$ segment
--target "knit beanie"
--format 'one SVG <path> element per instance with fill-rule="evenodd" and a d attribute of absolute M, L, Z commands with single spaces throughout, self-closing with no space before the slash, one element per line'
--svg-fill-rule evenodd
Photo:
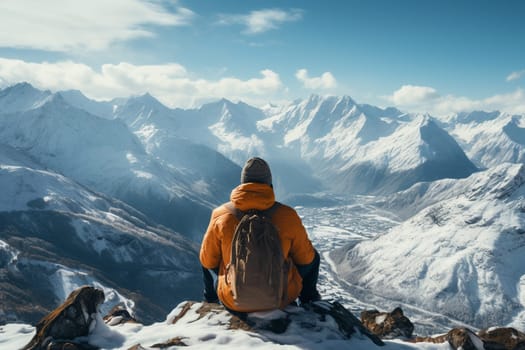
<path fill-rule="evenodd" d="M 248 160 L 245 164 L 242 170 L 241 175 L 241 183 L 246 183 L 251 182 L 267 184 L 271 186 L 272 184 L 272 177 L 270 169 L 267 163 L 262 158 L 255 157 Z"/>

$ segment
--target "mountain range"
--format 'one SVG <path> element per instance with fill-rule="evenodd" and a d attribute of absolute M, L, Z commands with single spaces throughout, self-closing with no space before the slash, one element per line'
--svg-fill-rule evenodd
<path fill-rule="evenodd" d="M 123 302 L 146 320 L 159 318 L 160 310 L 177 304 L 182 298 L 200 298 L 198 246 L 213 207 L 228 200 L 231 189 L 239 183 L 241 165 L 252 155 L 267 159 L 272 169 L 277 198 L 375 195 L 376 204 L 399 215 L 405 222 L 379 238 L 348 247 L 334 254 L 337 270 L 344 279 L 371 288 L 377 287 L 379 277 L 391 276 L 390 283 L 414 280 L 413 285 L 430 291 L 437 276 L 442 276 L 435 294 L 414 295 L 395 287 L 389 295 L 393 299 L 409 298 L 415 304 L 481 324 L 486 314 L 506 321 L 520 319 L 521 316 L 508 317 L 493 311 L 507 302 L 514 307 L 523 304 L 518 293 L 502 290 L 509 285 L 471 282 L 471 275 L 459 273 L 469 268 L 481 274 L 483 266 L 494 266 L 496 276 L 511 262 L 489 260 L 511 246 L 495 245 L 482 250 L 476 261 L 470 254 L 453 260 L 456 249 L 480 243 L 474 237 L 498 234 L 518 246 L 522 236 L 518 201 L 525 137 L 523 117 L 496 112 L 471 112 L 436 118 L 428 115 L 410 115 L 394 108 L 381 108 L 357 103 L 349 96 L 313 96 L 287 105 L 256 107 L 223 99 L 194 109 L 170 109 L 148 94 L 99 102 L 86 97 L 79 91 L 40 91 L 25 82 L 0 90 L 0 182 L 4 195 L 0 201 L 0 320 L 35 320 L 51 308 L 52 302 L 42 296 L 50 290 L 57 299 L 89 279 L 114 292 L 115 302 Z M 472 237 L 456 247 L 441 248 L 443 258 L 450 258 L 448 273 L 394 274 L 403 257 L 384 252 L 393 249 L 388 245 L 407 234 L 397 253 L 412 245 L 432 241 L 432 247 L 454 239 L 465 227 L 472 228 Z M 416 265 L 428 267 L 438 260 L 427 260 L 430 243 L 413 247 L 408 271 Z M 485 210 L 471 208 L 471 203 L 493 207 L 499 218 L 512 217 L 512 223 L 485 219 Z M 483 293 L 474 297 L 451 286 L 480 284 Z M 491 290 L 503 298 L 491 308 L 483 309 Z M 446 302 L 470 302 L 470 308 L 447 309 Z M 507 280 L 517 284 L 521 272 L 517 270 Z M 388 263 L 375 264 L 381 257 L 392 256 Z M 456 198 L 474 198 L 467 206 Z M 491 186 L 502 183 L 497 194 Z M 427 238 L 426 232 L 440 231 Z M 441 224 L 427 222 L 433 217 Z"/>

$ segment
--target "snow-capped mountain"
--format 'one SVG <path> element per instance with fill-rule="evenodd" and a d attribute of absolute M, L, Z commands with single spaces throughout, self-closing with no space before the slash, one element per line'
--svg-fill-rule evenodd
<path fill-rule="evenodd" d="M 20 320 L 35 322 L 61 302 L 73 290 L 84 284 L 95 285 L 104 289 L 108 298 L 107 309 L 122 302 L 130 312 L 145 320 L 153 321 L 164 315 L 162 310 L 172 307 L 185 298 L 196 298 L 200 295 L 199 271 L 197 245 L 175 232 L 157 226 L 143 214 L 121 202 L 96 193 L 64 176 L 44 167 L 25 154 L 11 147 L 0 145 L 0 186 L 2 193 L 0 200 L 0 274 L 1 278 L 0 299 L 0 322 Z"/>
<path fill-rule="evenodd" d="M 447 130 L 460 142 L 470 159 L 481 167 L 488 168 L 506 162 L 522 163 L 525 162 L 525 121 L 524 116 L 512 115 L 496 112 L 488 112 L 476 111 L 478 112 L 464 113 L 456 115 L 448 121 Z"/>
<path fill-rule="evenodd" d="M 3 143 L 26 152 L 46 166 L 88 187 L 120 199 L 142 211 L 160 223 L 191 236 L 196 240 L 201 238 L 210 209 L 217 200 L 211 192 L 197 180 L 178 169 L 165 166 L 148 154 L 139 140 L 120 119 L 109 120 L 99 117 L 67 104 L 60 94 L 54 94 L 40 107 L 22 112 L 5 114 L 0 117 L 0 138 Z M 228 195 L 222 192 L 223 197 Z"/>
<path fill-rule="evenodd" d="M 95 101 L 88 98 L 79 90 L 68 90 L 58 92 L 59 95 L 70 105 L 83 110 L 87 111 L 92 114 L 109 119 L 113 119 L 113 114 L 120 104 L 124 103 L 125 99 L 114 99 L 110 101 Z"/>
<path fill-rule="evenodd" d="M 181 115 L 182 110 L 173 110 L 166 107 L 150 95 L 146 94 L 142 96 L 131 98 L 124 103 L 115 108 L 114 117 L 125 121 L 129 127 L 141 141 L 147 152 L 165 165 L 172 169 L 184 172 L 188 178 L 193 178 L 193 186 L 199 192 L 208 193 L 210 197 L 218 199 L 223 202 L 229 199 L 227 195 L 239 182 L 240 167 L 220 153 L 206 144 L 210 137 L 205 137 L 209 131 L 201 126 L 202 130 L 193 136 L 185 123 L 187 116 Z M 194 119 L 193 123 L 198 125 L 199 121 Z"/>
<path fill-rule="evenodd" d="M 393 108 L 383 109 L 366 105 L 358 105 L 349 97 L 327 97 L 311 96 L 309 99 L 290 106 L 280 113 L 259 123 L 264 130 L 275 132 L 282 129 L 283 146 L 308 162 L 318 177 L 330 180 L 328 186 L 340 193 L 356 194 L 390 193 L 407 188 L 415 183 L 443 178 L 459 178 L 467 176 L 477 170 L 453 139 L 429 117 L 425 116 L 410 117 Z"/>
<path fill-rule="evenodd" d="M 25 111 L 37 108 L 45 103 L 53 94 L 49 91 L 43 91 L 36 89 L 27 83 L 19 83 L 0 91 L 0 113 L 8 113 Z"/>
<path fill-rule="evenodd" d="M 337 264 L 338 273 L 350 283 L 361 286 L 383 297 L 418 306 L 428 310 L 441 313 L 478 327 L 510 324 L 521 329 L 525 328 L 525 262 L 522 255 L 525 244 L 525 165 L 507 163 L 460 180 L 441 180 L 424 187 L 411 189 L 396 196 L 415 199 L 416 204 L 425 207 L 413 217 L 374 239 L 361 242 L 352 247 L 345 248 L 332 255 Z M 426 207 L 422 203 L 435 203 Z"/>
<path fill-rule="evenodd" d="M 166 107 L 150 95 L 145 95 L 113 103 L 113 118 L 122 119 L 139 138 L 148 152 L 162 159 L 176 147 L 198 147 L 203 152 L 205 146 L 221 154 L 241 167 L 248 157 L 256 155 L 267 159 L 273 168 L 277 194 L 310 193 L 328 189 L 347 194 L 374 194 L 389 193 L 405 189 L 418 182 L 444 178 L 463 178 L 477 170 L 453 139 L 428 116 L 410 116 L 394 108 L 384 109 L 364 104 L 358 104 L 349 97 L 324 97 L 313 95 L 305 100 L 298 100 L 285 107 L 270 106 L 260 109 L 241 103 L 236 103 L 223 99 L 192 110 L 171 109 Z M 89 108 L 89 102 L 77 96 L 68 100 L 80 107 Z M 109 102 L 93 108 L 93 113 L 107 114 Z M 236 172 L 238 168 L 231 168 L 200 181 L 208 183 L 218 175 Z M 179 164 L 175 155 L 170 163 L 177 167 L 183 166 L 190 170 L 195 163 Z M 210 153 L 212 159 L 218 156 Z"/>

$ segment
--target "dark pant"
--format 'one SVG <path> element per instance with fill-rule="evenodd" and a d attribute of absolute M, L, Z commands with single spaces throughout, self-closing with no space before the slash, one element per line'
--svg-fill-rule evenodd
<path fill-rule="evenodd" d="M 202 267 L 203 274 L 204 290 L 204 301 L 211 303 L 218 303 L 219 301 L 216 290 L 217 290 L 218 276 L 219 269 L 217 268 L 213 269 L 209 269 Z"/>
<path fill-rule="evenodd" d="M 317 286 L 320 264 L 320 256 L 316 250 L 313 261 L 309 264 L 305 265 L 295 265 L 302 279 L 302 289 L 300 293 L 299 298 L 302 304 L 321 299 L 320 295 L 317 290 Z M 214 269 L 207 269 L 202 266 L 204 287 L 204 300 L 208 302 L 219 302 L 216 290 L 217 290 L 218 268 Z"/>
<path fill-rule="evenodd" d="M 317 290 L 317 285 L 319 273 L 320 263 L 320 257 L 319 253 L 315 250 L 315 256 L 313 260 L 310 264 L 304 265 L 295 265 L 298 271 L 302 278 L 302 289 L 299 296 L 299 299 L 302 305 L 303 304 L 314 301 L 318 301 L 322 298 Z"/>

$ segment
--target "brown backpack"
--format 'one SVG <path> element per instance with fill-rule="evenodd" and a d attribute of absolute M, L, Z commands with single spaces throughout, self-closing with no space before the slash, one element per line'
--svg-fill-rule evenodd
<path fill-rule="evenodd" d="M 235 214 L 240 221 L 235 230 L 232 242 L 230 262 L 226 268 L 226 283 L 230 286 L 236 306 L 241 310 L 251 310 L 255 311 L 276 309 L 286 306 L 287 296 L 287 285 L 289 264 L 283 253 L 278 231 L 271 220 L 272 213 L 281 205 L 276 201 L 273 206 L 265 211 L 251 210 L 243 212 L 236 208 L 229 202 L 227 206 L 230 211 Z"/>

